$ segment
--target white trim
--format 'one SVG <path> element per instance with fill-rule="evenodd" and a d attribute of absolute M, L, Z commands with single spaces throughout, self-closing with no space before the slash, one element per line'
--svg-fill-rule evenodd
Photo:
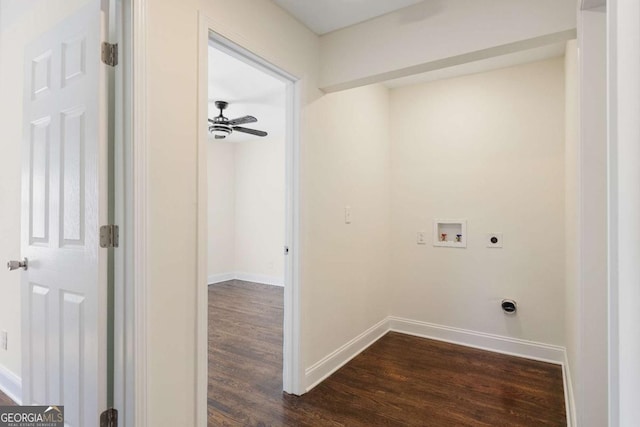
<path fill-rule="evenodd" d="M 305 390 L 308 392 L 374 343 L 388 332 L 388 318 L 385 318 L 317 362 L 305 370 L 305 378 L 307 386 Z"/>
<path fill-rule="evenodd" d="M 133 249 L 132 255 L 126 261 L 133 261 L 133 307 L 127 310 L 127 317 L 134 320 L 133 335 L 126 340 L 133 343 L 133 355 L 128 357 L 133 357 L 133 396 L 127 397 L 129 401 L 133 400 L 134 421 L 133 425 L 137 427 L 146 427 L 148 418 L 147 325 L 147 254 L 148 190 L 147 147 L 148 143 L 147 90 L 147 0 L 137 0 L 132 2 L 132 38 L 133 46 L 131 54 L 132 66 L 132 111 L 133 157 L 131 161 L 131 187 L 133 191 L 132 203 L 126 207 L 132 219 Z"/>
<path fill-rule="evenodd" d="M 20 377 L 0 364 L 0 391 L 1 391 L 19 405 L 23 404 L 22 403 L 22 381 Z"/>
<path fill-rule="evenodd" d="M 236 279 L 236 274 L 235 272 L 231 272 L 229 273 L 223 273 L 211 275 L 210 274 L 207 278 L 207 284 L 210 285 L 227 281 Z"/>
<path fill-rule="evenodd" d="M 640 155 L 640 127 L 638 120 L 640 113 L 640 63 L 636 60 L 640 55 L 640 28 L 638 24 L 640 5 L 637 1 L 610 0 L 607 7 L 608 57 L 609 156 L 608 160 L 609 172 L 609 264 L 608 333 L 609 337 L 608 348 L 608 392 L 609 426 L 626 426 L 637 425 L 640 418 L 640 407 L 638 403 L 640 395 L 640 339 L 638 334 L 640 294 L 637 287 L 640 282 L 640 267 L 638 263 L 640 247 L 640 193 L 638 185 L 640 174 L 638 166 Z"/>
<path fill-rule="evenodd" d="M 565 401 L 565 406 L 567 422 L 567 427 L 576 427 L 576 421 L 577 419 L 575 411 L 575 407 L 573 390 L 573 386 L 571 381 L 571 377 L 570 368 L 566 351 L 565 352 L 565 358 L 564 362 L 562 366 L 563 370 L 563 385 Z"/>
<path fill-rule="evenodd" d="M 252 282 L 269 285 L 284 287 L 285 285 L 283 277 L 273 276 L 254 274 L 250 273 L 236 272 L 235 275 L 235 279 L 245 281 Z"/>
<path fill-rule="evenodd" d="M 402 333 L 461 345 L 524 358 L 562 365 L 565 360 L 565 351 L 563 347 L 509 337 L 440 325 L 421 321 L 389 316 L 389 330 Z"/>
<path fill-rule="evenodd" d="M 273 276 L 239 272 L 233 272 L 229 273 L 224 273 L 212 275 L 209 275 L 207 279 L 207 284 L 210 285 L 231 280 L 238 280 L 252 282 L 261 284 L 270 285 L 281 287 L 284 287 L 284 278 L 281 276 Z"/>
<path fill-rule="evenodd" d="M 207 178 L 206 145 L 208 138 L 206 126 L 208 110 L 208 60 L 209 26 L 206 18 L 200 11 L 198 19 L 198 90 L 197 99 L 198 105 L 196 121 L 197 133 L 197 214 L 196 229 L 197 243 L 196 270 L 196 337 L 196 357 L 195 372 L 196 378 L 195 401 L 195 425 L 199 427 L 207 426 L 208 358 L 208 302 L 207 289 L 200 285 L 207 281 L 208 232 L 207 213 Z"/>
<path fill-rule="evenodd" d="M 116 0 L 115 5 L 115 27 L 109 39 L 122 47 L 120 62 L 121 66 L 115 68 L 114 149 L 114 212 L 113 223 L 118 224 L 121 230 L 120 249 L 114 252 L 114 285 L 113 352 L 113 406 L 118 410 L 120 423 L 125 427 L 133 426 L 135 413 L 134 384 L 135 361 L 131 356 L 135 343 L 135 329 L 133 323 L 126 320 L 133 318 L 134 309 L 133 302 L 134 295 L 132 286 L 134 266 L 132 250 L 133 237 L 131 231 L 133 198 L 131 176 L 131 162 L 133 158 L 132 129 L 132 93 L 131 89 L 132 71 L 131 50 L 133 41 L 131 36 L 133 11 L 132 0 Z"/>

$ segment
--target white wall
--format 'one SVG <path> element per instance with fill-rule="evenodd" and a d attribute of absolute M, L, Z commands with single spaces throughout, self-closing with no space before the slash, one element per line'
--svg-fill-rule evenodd
<path fill-rule="evenodd" d="M 556 345 L 564 345 L 564 81 L 562 57 L 540 62 L 398 89 L 391 90 L 392 155 L 392 313 L 397 316 L 443 325 Z M 432 247 L 431 240 L 433 218 L 467 218 L 467 249 Z M 518 301 L 518 315 L 506 317 L 499 306 L 502 298 L 512 298 Z M 486 248 L 485 233 L 503 232 L 504 249 Z M 427 245 L 416 245 L 416 231 L 427 231 Z"/>
<path fill-rule="evenodd" d="M 285 141 L 283 133 L 240 143 L 235 146 L 235 217 L 235 272 L 240 273 L 246 277 L 259 276 L 252 280 L 264 280 L 273 284 L 284 284 L 284 255 L 283 251 L 285 235 Z M 283 130 L 285 123 L 284 113 L 280 120 Z"/>
<path fill-rule="evenodd" d="M 504 54 L 523 49 L 575 38 L 576 18 L 576 5 L 574 0 L 429 0 L 356 25 L 332 32 L 321 37 L 321 86 L 324 90 L 333 91 L 445 67 L 465 62 Z"/>
<path fill-rule="evenodd" d="M 565 368 L 569 370 L 571 383 L 567 385 L 571 391 L 569 398 L 574 399 L 573 391 L 578 389 L 577 382 L 578 377 L 580 318 L 579 319 L 581 297 L 579 283 L 579 267 L 580 225 L 579 218 L 580 211 L 579 202 L 580 176 L 579 101 L 579 85 L 577 40 L 567 42 L 565 57 L 565 233 L 564 237 L 565 249 L 565 284 L 566 288 L 565 307 L 565 335 L 568 364 Z"/>
<path fill-rule="evenodd" d="M 208 261 L 208 273 L 209 277 L 235 272 L 235 229 L 236 225 L 235 206 L 235 145 L 231 143 L 219 142 L 211 140 L 207 147 L 208 199 L 208 248 L 209 252 Z"/>
<path fill-rule="evenodd" d="M 148 425 L 191 425 L 195 424 L 196 290 L 203 287 L 196 281 L 197 237 L 197 133 L 198 61 L 197 38 L 198 10 L 202 11 L 215 22 L 214 30 L 301 79 L 301 200 L 300 249 L 301 254 L 300 291 L 302 320 L 300 345 L 304 367 L 314 363 L 387 315 L 382 289 L 387 281 L 388 233 L 388 156 L 386 88 L 376 86 L 323 98 L 317 88 L 319 38 L 268 0 L 236 0 L 232 9 L 224 0 L 155 0 L 148 3 L 146 35 L 148 40 L 148 111 L 149 145 L 147 154 L 149 171 L 148 279 L 148 385 Z M 343 223 L 343 207 L 347 202 L 354 208 L 354 223 L 349 227 Z M 365 127 L 375 117 L 373 128 Z"/>
<path fill-rule="evenodd" d="M 210 140 L 208 146 L 208 224 L 209 228 L 208 239 L 208 271 L 209 283 L 237 278 L 245 280 L 263 281 L 272 284 L 283 284 L 284 279 L 285 193 L 285 149 L 284 138 L 280 135 L 240 142 Z M 284 114 L 281 118 L 281 127 L 284 128 Z"/>
<path fill-rule="evenodd" d="M 389 201 L 390 189 L 390 131 L 388 91 L 383 85 L 373 85 L 324 96 L 312 106 L 309 114 L 317 131 L 312 143 L 306 146 L 304 169 L 305 185 L 301 192 L 305 202 L 304 226 L 302 230 L 304 244 L 303 305 L 304 366 L 309 367 L 390 314 L 387 295 L 389 283 L 390 219 Z M 343 209 L 350 205 L 352 212 L 352 224 L 345 224 Z"/>
<path fill-rule="evenodd" d="M 0 149 L 2 153 L 0 157 L 0 260 L 2 264 L 8 260 L 20 259 L 20 255 L 21 163 L 22 119 L 24 59 L 23 55 L 24 47 L 34 38 L 86 3 L 86 0 L 0 0 L 0 94 Z M 4 268 L 0 268 L 0 329 L 8 332 L 8 351 L 0 350 L 0 386 L 2 382 L 3 367 L 18 378 L 21 374 L 20 286 L 20 272 L 9 272 Z"/>

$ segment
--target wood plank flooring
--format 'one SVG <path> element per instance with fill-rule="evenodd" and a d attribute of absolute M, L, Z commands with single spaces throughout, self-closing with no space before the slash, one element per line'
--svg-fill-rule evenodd
<path fill-rule="evenodd" d="M 208 418 L 210 426 L 430 426 L 439 427 L 462 426 L 566 426 L 562 373 L 558 366 L 396 333 L 386 335 L 310 392 L 299 398 L 281 392 L 283 288 L 238 281 L 231 281 L 209 286 L 209 367 Z"/>
<path fill-rule="evenodd" d="M 16 403 L 1 391 L 0 392 L 0 406 L 14 406 L 17 404 Z"/>

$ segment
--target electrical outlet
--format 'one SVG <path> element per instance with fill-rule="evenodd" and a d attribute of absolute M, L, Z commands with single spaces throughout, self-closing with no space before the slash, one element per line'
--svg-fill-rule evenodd
<path fill-rule="evenodd" d="M 3 331 L 2 330 L 0 339 L 1 343 L 0 343 L 3 350 L 8 350 L 8 335 L 7 331 Z"/>
<path fill-rule="evenodd" d="M 489 248 L 502 248 L 503 246 L 503 238 L 502 233 L 488 233 L 486 236 L 486 246 Z"/>
<path fill-rule="evenodd" d="M 426 239 L 425 232 L 421 231 L 420 231 L 418 232 L 417 233 L 417 244 L 421 245 L 425 245 L 426 243 Z"/>

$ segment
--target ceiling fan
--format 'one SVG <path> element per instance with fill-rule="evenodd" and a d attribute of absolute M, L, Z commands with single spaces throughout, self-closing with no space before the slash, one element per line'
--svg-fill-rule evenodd
<path fill-rule="evenodd" d="M 246 133 L 262 137 L 267 136 L 267 132 L 238 126 L 238 125 L 257 122 L 256 118 L 249 115 L 230 120 L 223 115 L 223 111 L 228 107 L 228 102 L 222 101 L 215 101 L 215 106 L 220 110 L 220 114 L 212 119 L 208 118 L 209 126 L 209 131 L 214 135 L 215 139 L 223 139 L 230 135 L 234 131 Z"/>

